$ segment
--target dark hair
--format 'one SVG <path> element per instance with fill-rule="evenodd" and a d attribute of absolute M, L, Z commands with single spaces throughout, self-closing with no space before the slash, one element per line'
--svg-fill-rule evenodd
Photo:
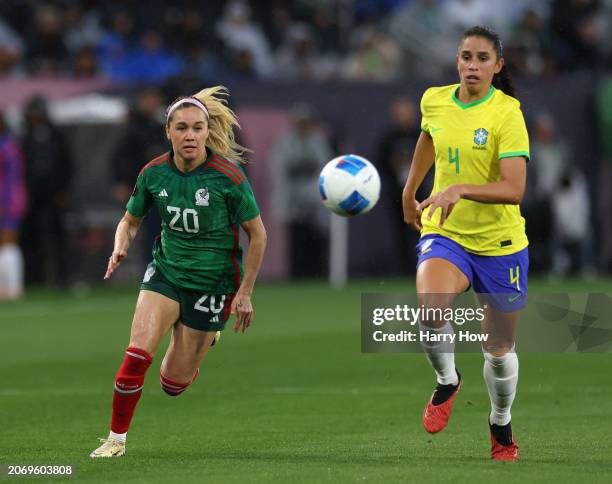
<path fill-rule="evenodd" d="M 474 26 L 465 31 L 462 37 L 462 41 L 469 37 L 473 37 L 476 36 L 486 38 L 492 43 L 498 59 L 503 57 L 503 46 L 500 38 L 498 34 L 489 28 L 480 26 Z M 492 85 L 496 88 L 501 90 L 506 94 L 515 97 L 515 90 L 506 64 L 504 64 L 500 72 L 493 76 Z"/>

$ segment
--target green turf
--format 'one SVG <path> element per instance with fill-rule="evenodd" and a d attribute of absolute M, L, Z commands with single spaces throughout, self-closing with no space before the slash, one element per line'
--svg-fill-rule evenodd
<path fill-rule="evenodd" d="M 179 398 L 170 398 L 161 392 L 157 379 L 163 347 L 147 376 L 147 383 L 132 426 L 126 458 L 94 461 L 86 457 L 108 430 L 113 376 L 123 356 L 136 294 L 136 289 L 97 289 L 79 296 L 35 290 L 24 301 L 0 304 L 1 357 L 0 374 L 0 464 L 72 464 L 76 470 L 75 481 L 104 482 L 421 482 L 612 482 L 610 354 L 522 354 L 518 396 L 513 411 L 514 427 L 523 457 L 519 463 L 491 463 L 486 420 L 489 404 L 482 376 L 482 356 L 471 354 L 457 355 L 457 363 L 466 379 L 450 424 L 442 434 L 431 437 L 422 430 L 419 418 L 432 389 L 433 375 L 422 355 L 373 355 L 360 353 L 359 330 L 360 292 L 411 290 L 411 284 L 400 281 L 358 281 L 343 291 L 332 290 L 322 284 L 261 284 L 254 298 L 256 315 L 253 327 L 245 336 L 226 332 L 220 344 L 206 358 L 199 381 Z M 609 281 L 590 286 L 575 281 L 556 290 L 612 291 Z"/>

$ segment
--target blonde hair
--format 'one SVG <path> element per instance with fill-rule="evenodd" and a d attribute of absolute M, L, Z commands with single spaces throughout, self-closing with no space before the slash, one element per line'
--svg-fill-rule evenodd
<path fill-rule="evenodd" d="M 240 129 L 237 117 L 233 111 L 227 106 L 227 99 L 229 96 L 229 92 L 227 88 L 223 86 L 215 86 L 201 90 L 193 96 L 204 104 L 207 108 L 209 112 L 209 133 L 206 145 L 222 156 L 232 161 L 236 161 L 242 163 L 248 163 L 244 156 L 248 152 L 253 151 L 236 142 L 234 128 Z"/>
<path fill-rule="evenodd" d="M 223 86 L 215 86 L 201 90 L 191 97 L 181 97 L 176 100 L 170 105 L 169 109 L 178 102 L 183 99 L 195 99 L 204 104 L 208 113 L 208 120 L 209 134 L 205 145 L 229 160 L 241 163 L 246 164 L 245 154 L 253 151 L 235 142 L 235 137 L 234 128 L 240 128 L 236 115 L 227 105 L 227 97 L 229 97 L 229 92 L 227 88 Z M 175 110 L 190 106 L 186 102 L 174 109 Z M 167 119 L 166 124 L 169 125 L 171 120 L 168 111 L 166 115 Z"/>

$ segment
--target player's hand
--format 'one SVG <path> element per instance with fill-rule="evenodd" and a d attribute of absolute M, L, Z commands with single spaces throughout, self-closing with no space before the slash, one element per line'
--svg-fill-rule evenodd
<path fill-rule="evenodd" d="M 418 204 L 417 200 L 413 198 L 408 199 L 404 198 L 403 200 L 403 204 L 404 222 L 415 230 L 419 232 L 422 230 L 421 217 L 421 212 L 417 211 Z"/>
<path fill-rule="evenodd" d="M 107 270 L 104 277 L 104 280 L 109 280 L 113 273 L 121 263 L 127 256 L 127 251 L 113 251 L 112 255 L 109 258 Z"/>
<path fill-rule="evenodd" d="M 429 207 L 429 213 L 426 220 L 431 220 L 435 212 L 438 208 L 442 209 L 438 226 L 442 227 L 445 221 L 447 220 L 456 204 L 461 198 L 462 187 L 459 185 L 451 185 L 444 190 L 435 194 L 418 204 L 417 209 L 420 217 L 424 210 Z"/>
<path fill-rule="evenodd" d="M 242 333 L 244 333 L 251 324 L 253 313 L 253 309 L 249 295 L 238 292 L 231 304 L 231 314 L 236 314 L 236 322 L 233 331 L 238 332 L 242 325 Z"/>

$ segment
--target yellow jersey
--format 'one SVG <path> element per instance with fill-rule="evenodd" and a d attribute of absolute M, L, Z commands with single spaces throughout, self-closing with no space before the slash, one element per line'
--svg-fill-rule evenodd
<path fill-rule="evenodd" d="M 484 184 L 500 181 L 500 159 L 510 157 L 524 157 L 529 160 L 529 140 L 519 101 L 492 86 L 488 94 L 480 100 L 467 104 L 462 103 L 457 97 L 458 84 L 448 86 L 428 88 L 421 99 L 422 122 L 421 129 L 431 135 L 435 150 L 435 176 L 432 194 L 437 193 L 454 184 Z M 427 221 L 428 209 L 423 213 L 421 235 L 439 234 L 454 240 L 468 251 L 481 255 L 507 255 L 520 251 L 529 245 L 525 230 L 525 221 L 518 205 L 504 204 L 492 204 L 460 199 L 442 227 L 438 227 L 441 210 L 436 210 L 431 220 Z"/>

